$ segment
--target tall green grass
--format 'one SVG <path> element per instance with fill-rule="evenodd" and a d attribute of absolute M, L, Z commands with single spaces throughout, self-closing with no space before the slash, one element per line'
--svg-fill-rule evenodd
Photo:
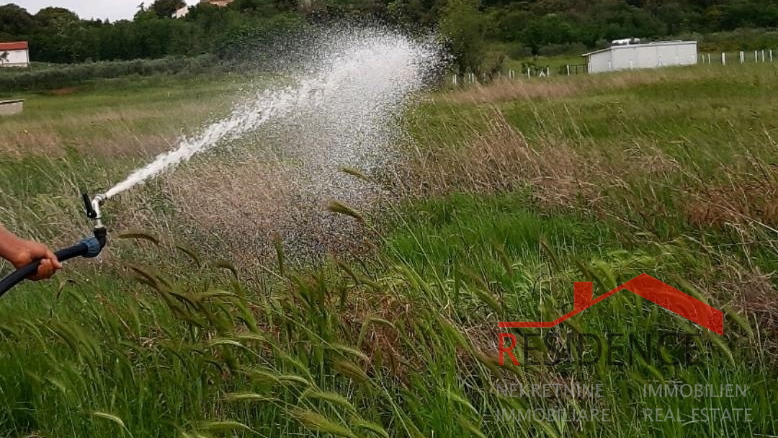
<path fill-rule="evenodd" d="M 777 432 L 775 313 L 775 222 L 767 206 L 774 197 L 774 125 L 769 101 L 751 85 L 776 83 L 776 72 L 766 67 L 744 78 L 724 71 L 680 70 L 624 75 L 625 85 L 597 87 L 573 77 L 564 92 L 525 100 L 467 104 L 440 95 L 408 116 L 414 147 L 398 181 L 386 185 L 407 197 L 375 212 L 359 212 L 333 201 L 326 212 L 360 222 L 374 240 L 375 251 L 366 255 L 322 254 L 319 265 L 301 267 L 278 241 L 273 256 L 240 266 L 224 259 L 246 260 L 254 254 L 223 254 L 207 244 L 224 237 L 196 228 L 171 199 L 167 179 L 158 180 L 107 208 L 110 224 L 153 226 L 159 234 L 113 233 L 110 250 L 100 262 L 76 261 L 50 283 L 24 284 L 0 301 L 0 436 L 95 437 L 309 436 L 398 437 L 770 436 Z M 697 365 L 664 365 L 658 362 L 528 365 L 521 345 L 516 351 L 522 367 L 497 365 L 498 321 L 552 320 L 573 309 L 573 282 L 592 281 L 597 296 L 645 271 L 725 312 L 725 336 L 718 336 L 624 291 L 558 327 L 559 333 L 633 333 L 644 347 L 648 334 L 683 333 L 698 335 Z M 3 223 L 25 234 L 67 241 L 85 230 L 76 199 L 64 191 L 77 192 L 84 155 L 76 151 L 55 160 L 5 157 L 0 191 L 10 199 L 0 213 Z M 647 382 L 747 386 L 746 398 L 659 398 L 641 393 Z M 594 398 L 512 397 L 500 390 L 506 385 L 542 383 L 603 385 L 603 396 Z M 612 422 L 518 420 L 515 413 L 554 409 L 586 412 L 593 408 L 610 410 Z M 689 422 L 691 408 L 752 408 L 752 422 Z M 641 417 L 647 407 L 679 410 L 684 421 L 648 422 Z M 723 219 L 682 207 L 707 199 Z M 123 172 L 102 160 L 98 179 Z M 96 96 L 70 96 L 66 104 L 78 107 Z M 548 349 L 539 343 L 532 360 L 548 360 Z M 684 352 L 673 345 L 659 352 L 666 356 Z M 568 163 L 580 161 L 587 172 L 576 172 Z M 636 156 L 650 163 L 624 167 Z M 544 335 L 548 330 L 513 330 Z"/>

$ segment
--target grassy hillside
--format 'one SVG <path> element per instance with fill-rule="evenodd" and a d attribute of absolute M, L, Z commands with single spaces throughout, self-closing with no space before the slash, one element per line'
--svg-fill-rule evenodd
<path fill-rule="evenodd" d="M 369 175 L 353 174 L 387 190 L 381 207 L 363 212 L 321 200 L 319 214 L 353 224 L 346 238 L 329 228 L 303 229 L 309 222 L 285 212 L 291 205 L 270 165 L 243 154 L 211 153 L 105 206 L 114 240 L 99 262 L 74 262 L 52 282 L 22 285 L 0 300 L 0 436 L 344 436 L 348 437 L 577 436 L 752 436 L 778 433 L 776 393 L 778 231 L 777 110 L 768 90 L 778 85 L 778 68 L 768 65 L 705 67 L 509 82 L 432 93 L 406 116 L 402 163 Z M 78 186 L 102 188 L 206 120 L 223 112 L 241 84 L 227 81 L 105 85 L 64 94 L 28 95 L 26 114 L 0 120 L 2 223 L 27 235 L 63 245 L 89 230 L 78 212 Z M 572 310 L 573 282 L 592 281 L 596 297 L 644 271 L 725 312 L 725 333 L 721 337 L 629 293 L 620 293 L 556 329 L 562 340 L 578 334 L 622 333 L 620 347 L 631 333 L 643 351 L 663 333 L 694 334 L 694 345 L 665 344 L 650 359 L 615 365 L 605 356 L 591 364 L 565 360 L 552 365 L 529 365 L 551 359 L 560 346 L 529 336 L 534 350 L 515 349 L 522 366 L 498 366 L 498 321 L 549 321 Z M 643 392 L 645 383 L 742 386 L 746 392 L 732 397 L 662 397 Z M 505 388 L 534 384 L 590 385 L 602 392 L 574 397 L 507 394 Z M 318 236 L 327 245 L 302 248 L 273 237 L 275 231 L 292 226 Z M 702 421 L 693 411 L 751 408 L 749 421 Z M 680 413 L 679 420 L 649 421 L 645 411 L 660 408 Z M 562 412 L 569 418 L 517 418 L 518 413 Z M 668 365 L 664 360 L 686 355 L 698 363 Z M 303 263 L 294 248 L 320 255 Z M 515 335 L 545 334 L 549 330 L 517 329 Z M 586 345 L 580 358 L 596 358 L 593 345 Z M 260 134 L 250 140 L 255 148 L 267 142 Z M 609 419 L 586 419 L 596 409 Z"/>

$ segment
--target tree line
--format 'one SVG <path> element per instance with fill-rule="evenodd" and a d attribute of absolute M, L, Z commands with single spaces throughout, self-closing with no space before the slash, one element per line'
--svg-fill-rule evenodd
<path fill-rule="evenodd" d="M 778 27 L 778 0 L 373 0 L 236 0 L 225 8 L 203 3 L 194 6 L 185 18 L 172 19 L 173 12 L 185 4 L 180 0 L 156 0 L 147 7 L 141 6 L 133 19 L 110 22 L 102 20 L 83 20 L 67 9 L 53 7 L 45 8 L 34 14 L 15 4 L 0 5 L 0 41 L 25 39 L 29 41 L 32 58 L 37 61 L 63 63 L 105 60 L 125 60 L 174 56 L 192 56 L 209 53 L 227 57 L 242 52 L 246 47 L 260 44 L 278 34 L 302 28 L 307 24 L 347 18 L 382 22 L 404 28 L 437 30 L 444 35 L 461 69 L 482 70 L 487 49 L 497 43 L 511 56 L 565 53 L 602 46 L 610 40 L 629 37 L 658 38 L 689 33 L 707 33 L 745 29 Z"/>
<path fill-rule="evenodd" d="M 274 1 L 252 0 L 238 0 L 224 9 L 207 3 L 196 4 L 183 19 L 172 19 L 172 13 L 184 3 L 179 0 L 157 0 L 148 7 L 141 6 L 132 20 L 81 20 L 74 12 L 58 7 L 44 8 L 34 14 L 15 4 L 0 5 L 0 41 L 29 40 L 31 58 L 37 62 L 70 63 L 90 61 L 150 59 L 172 56 L 194 56 L 209 53 L 225 53 L 249 41 L 258 44 L 271 35 L 301 26 L 305 17 L 282 0 Z"/>

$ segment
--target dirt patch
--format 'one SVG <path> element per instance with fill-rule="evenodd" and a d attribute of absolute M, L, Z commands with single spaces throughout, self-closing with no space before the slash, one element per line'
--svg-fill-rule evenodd
<path fill-rule="evenodd" d="M 66 87 L 50 90 L 43 92 L 43 94 L 51 96 L 65 96 L 74 94 L 80 91 L 80 89 L 76 87 Z"/>

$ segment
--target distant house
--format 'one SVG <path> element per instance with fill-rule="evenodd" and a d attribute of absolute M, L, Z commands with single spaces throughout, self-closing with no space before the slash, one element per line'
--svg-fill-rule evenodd
<path fill-rule="evenodd" d="M 186 5 L 174 11 L 172 18 L 179 19 L 185 17 L 189 12 L 189 7 L 190 6 Z"/>
<path fill-rule="evenodd" d="M 225 7 L 235 0 L 200 0 L 200 4 L 205 3 L 213 5 L 219 7 Z M 183 7 L 175 11 L 172 17 L 178 19 L 182 18 L 188 15 L 190 7 L 188 6 L 183 6 Z"/>
<path fill-rule="evenodd" d="M 671 66 L 696 65 L 698 57 L 696 41 L 674 41 L 642 43 L 634 39 L 627 39 L 623 40 L 615 40 L 611 47 L 581 55 L 586 58 L 589 73 L 596 73 L 634 69 L 650 69 Z"/>
<path fill-rule="evenodd" d="M 29 57 L 29 51 L 28 44 L 25 40 L 20 42 L 0 42 L 0 67 L 28 67 L 30 62 Z"/>

